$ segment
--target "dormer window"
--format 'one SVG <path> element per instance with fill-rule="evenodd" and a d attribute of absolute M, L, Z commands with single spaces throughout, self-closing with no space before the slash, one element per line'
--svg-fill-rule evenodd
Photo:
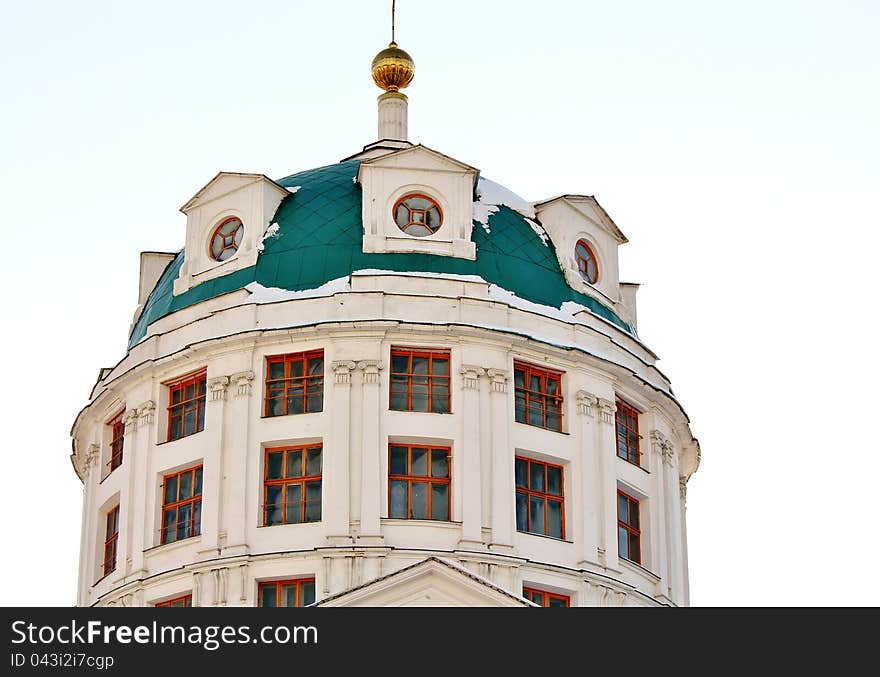
<path fill-rule="evenodd" d="M 210 254 L 213 259 L 219 262 L 225 261 L 234 255 L 237 251 L 242 241 L 244 230 L 243 222 L 237 217 L 230 217 L 222 222 L 214 231 L 210 243 Z"/>
<path fill-rule="evenodd" d="M 395 205 L 393 213 L 396 224 L 404 233 L 416 237 L 424 237 L 435 234 L 442 224 L 443 217 L 442 211 L 437 203 L 431 198 L 423 194 L 408 194 L 399 199 Z"/>
<path fill-rule="evenodd" d="M 581 239 L 577 243 L 575 247 L 575 257 L 579 273 L 585 282 L 595 285 L 598 280 L 598 261 L 591 247 L 585 240 Z"/>

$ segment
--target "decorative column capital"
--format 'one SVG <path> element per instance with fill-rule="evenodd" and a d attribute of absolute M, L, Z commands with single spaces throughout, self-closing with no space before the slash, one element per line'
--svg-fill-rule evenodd
<path fill-rule="evenodd" d="M 482 376 L 486 375 L 486 370 L 482 367 L 471 365 L 462 365 L 459 371 L 462 377 L 462 385 L 463 389 L 470 390 L 478 389 L 479 379 Z"/>
<path fill-rule="evenodd" d="M 123 417 L 123 420 L 126 434 L 134 433 L 137 430 L 139 414 L 137 408 L 127 409 Z"/>
<path fill-rule="evenodd" d="M 248 370 L 246 371 L 239 372 L 232 374 L 229 378 L 230 382 L 236 386 L 236 397 L 249 396 L 252 388 L 252 382 L 255 377 L 254 371 Z"/>
<path fill-rule="evenodd" d="M 616 403 L 610 400 L 602 398 L 598 398 L 598 405 L 602 422 L 612 424 L 614 421 L 616 410 Z"/>
<path fill-rule="evenodd" d="M 650 432 L 652 449 L 655 453 L 661 455 L 664 464 L 671 467 L 673 462 L 673 447 L 672 443 L 663 433 L 655 429 Z"/>
<path fill-rule="evenodd" d="M 81 470 L 83 474 L 88 475 L 99 466 L 100 452 L 100 446 L 96 443 L 89 444 L 89 446 L 81 464 Z"/>
<path fill-rule="evenodd" d="M 592 418 L 595 413 L 595 409 L 599 401 L 597 397 L 591 393 L 580 389 L 576 394 L 577 410 L 579 414 L 586 415 Z"/>
<path fill-rule="evenodd" d="M 154 418 L 156 405 L 154 401 L 148 400 L 137 407 L 137 411 L 140 418 L 140 425 L 152 425 Z"/>
<path fill-rule="evenodd" d="M 486 372 L 490 380 L 491 388 L 492 392 L 501 393 L 507 393 L 507 385 L 509 378 L 509 372 L 501 369 L 489 368 Z"/>
<path fill-rule="evenodd" d="M 379 360 L 362 360 L 357 363 L 357 367 L 363 372 L 363 384 L 378 385 L 379 383 L 379 373 L 384 367 L 383 363 Z"/>
<path fill-rule="evenodd" d="M 210 379 L 207 384 L 211 395 L 211 401 L 221 401 L 226 399 L 227 388 L 230 382 L 230 378 L 227 376 L 221 376 Z"/>
<path fill-rule="evenodd" d="M 687 487 L 688 477 L 684 476 L 679 476 L 679 481 L 680 497 L 683 505 L 686 505 L 686 501 Z"/>
<path fill-rule="evenodd" d="M 331 363 L 331 368 L 334 373 L 334 381 L 336 385 L 350 385 L 351 381 L 351 372 L 357 368 L 357 364 L 351 360 L 343 360 L 341 361 L 335 361 Z"/>

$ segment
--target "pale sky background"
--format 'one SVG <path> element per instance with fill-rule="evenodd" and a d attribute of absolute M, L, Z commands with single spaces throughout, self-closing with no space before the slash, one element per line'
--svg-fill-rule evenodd
<path fill-rule="evenodd" d="M 690 578 L 693 605 L 878 605 L 878 513 L 873 484 L 879 476 L 876 263 L 880 250 L 880 3 L 871 1 L 742 0 L 737 2 L 400 0 L 397 41 L 416 59 L 416 78 L 410 89 L 410 138 L 468 163 L 531 201 L 569 192 L 594 194 L 631 240 L 621 248 L 621 279 L 639 282 L 639 335 L 658 355 L 702 445 L 703 461 L 688 490 Z M 139 251 L 175 251 L 183 245 L 185 220 L 178 208 L 219 170 L 261 172 L 273 178 L 338 161 L 375 139 L 377 89 L 369 76 L 370 59 L 389 41 L 387 0 L 303 2 L 82 2 L 0 0 L 0 193 L 3 225 L 2 446 L 3 581 L 0 605 L 74 605 L 83 489 L 69 462 L 71 426 L 101 368 L 122 359 L 137 293 Z"/>

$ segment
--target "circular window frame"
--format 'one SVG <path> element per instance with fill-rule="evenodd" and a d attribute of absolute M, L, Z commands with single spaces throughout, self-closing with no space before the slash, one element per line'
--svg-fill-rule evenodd
<path fill-rule="evenodd" d="M 241 240 L 243 241 L 244 235 L 244 223 L 240 216 L 232 215 L 224 218 L 219 223 L 212 231 L 207 243 L 208 255 L 211 260 L 217 263 L 224 263 L 232 259 L 238 254 L 241 244 L 234 245 L 234 235 L 240 228 L 242 232 Z M 224 259 L 217 258 L 222 256 L 223 252 L 230 248 L 226 246 L 222 247 L 218 256 L 213 255 L 213 244 L 215 239 L 219 234 L 220 230 L 232 221 L 238 221 L 239 225 L 233 233 L 233 243 L 234 247 L 233 252 L 230 256 Z"/>
<path fill-rule="evenodd" d="M 400 232 L 407 236 L 420 239 L 429 238 L 438 234 L 443 226 L 445 219 L 444 211 L 439 201 L 427 193 L 415 191 L 416 192 L 407 192 L 396 200 L 391 211 L 392 220 Z M 415 235 L 407 232 L 397 221 L 396 215 L 399 207 L 408 199 L 419 198 L 427 200 L 432 204 L 432 208 L 436 208 L 440 216 L 439 224 L 430 234 L 424 235 Z M 419 222 L 410 221 L 406 226 L 417 225 L 421 225 L 430 230 L 427 221 Z M 424 210 L 425 214 L 431 209 Z"/>
<path fill-rule="evenodd" d="M 601 268 L 599 258 L 596 253 L 595 247 L 584 238 L 579 238 L 576 243 L 574 249 L 575 268 L 581 280 L 594 287 L 599 281 L 601 277 Z M 582 258 L 578 250 L 580 246 L 584 246 L 595 264 L 595 280 L 590 280 L 586 271 L 581 269 L 580 263 L 582 260 L 586 262 L 584 267 L 586 270 L 589 260 Z"/>

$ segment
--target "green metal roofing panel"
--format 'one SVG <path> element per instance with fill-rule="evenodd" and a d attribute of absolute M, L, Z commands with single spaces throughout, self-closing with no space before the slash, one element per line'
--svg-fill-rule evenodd
<path fill-rule="evenodd" d="M 183 262 L 183 251 L 167 267 L 147 301 L 130 337 L 129 349 L 144 337 L 149 324 L 172 312 L 244 287 L 251 282 L 292 291 L 312 289 L 361 269 L 380 269 L 398 272 L 427 272 L 476 275 L 528 301 L 558 308 L 566 301 L 578 303 L 631 334 L 635 332 L 612 311 L 596 300 L 569 287 L 558 263 L 552 242 L 545 243 L 521 214 L 503 205 L 488 217 L 489 232 L 475 222 L 472 237 L 478 253 L 475 261 L 438 255 L 407 253 L 363 253 L 362 248 L 361 187 L 355 182 L 360 161 L 352 160 L 295 174 L 278 181 L 281 186 L 300 188 L 282 201 L 273 219 L 279 226 L 277 234 L 266 239 L 256 265 L 204 282 L 182 294 L 173 297 L 173 283 Z"/>

